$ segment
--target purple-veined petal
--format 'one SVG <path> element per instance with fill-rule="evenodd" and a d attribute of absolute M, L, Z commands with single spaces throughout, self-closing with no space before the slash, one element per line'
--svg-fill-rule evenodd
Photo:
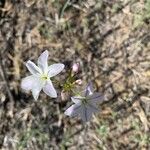
<path fill-rule="evenodd" d="M 31 74 L 36 75 L 36 74 L 40 74 L 41 72 L 40 68 L 36 66 L 33 62 L 29 60 L 28 62 L 27 60 L 26 67 L 27 67 Z"/>
<path fill-rule="evenodd" d="M 51 77 L 52 77 L 60 73 L 64 68 L 64 64 L 58 63 L 56 64 L 50 65 L 48 68 L 48 76 Z"/>
<path fill-rule="evenodd" d="M 88 112 L 95 113 L 99 111 L 97 107 L 93 105 L 88 103 L 88 105 L 86 107 L 88 111 Z"/>
<path fill-rule="evenodd" d="M 80 114 L 81 118 L 83 121 L 83 122 L 87 122 L 91 120 L 93 113 L 97 112 L 98 110 L 95 106 L 88 104 L 87 105 L 83 105 L 82 110 Z"/>
<path fill-rule="evenodd" d="M 49 96 L 55 98 L 57 97 L 57 94 L 55 89 L 51 81 L 50 80 L 48 81 L 47 82 L 43 88 L 43 91 Z"/>
<path fill-rule="evenodd" d="M 32 92 L 32 94 L 35 100 L 37 100 L 39 96 L 39 94 L 43 87 L 44 83 L 45 82 L 39 79 L 41 78 L 37 78 L 36 82 L 34 83 L 31 90 Z"/>
<path fill-rule="evenodd" d="M 90 121 L 91 117 L 92 117 L 92 113 L 89 111 L 85 105 L 82 105 L 82 108 L 80 112 L 80 116 L 83 122 L 87 122 Z"/>
<path fill-rule="evenodd" d="M 35 77 L 32 75 L 27 77 L 26 77 L 22 79 L 21 84 L 21 88 L 26 91 L 27 91 L 31 90 L 33 85 L 36 81 Z"/>
<path fill-rule="evenodd" d="M 46 50 L 39 56 L 38 61 L 38 65 L 45 74 L 48 68 L 48 51 Z"/>
<path fill-rule="evenodd" d="M 93 104 L 97 104 L 103 101 L 104 99 L 103 95 L 99 94 L 101 93 L 96 92 L 94 93 L 93 94 L 88 96 L 87 98 L 89 102 L 89 103 Z"/>
<path fill-rule="evenodd" d="M 85 96 L 92 95 L 94 91 L 94 89 L 92 83 L 93 82 L 89 82 L 85 90 Z"/>
<path fill-rule="evenodd" d="M 65 111 L 65 113 L 64 114 L 71 117 L 77 117 L 75 116 L 79 115 L 80 109 L 81 109 L 81 105 L 79 104 L 75 104 L 71 106 Z"/>

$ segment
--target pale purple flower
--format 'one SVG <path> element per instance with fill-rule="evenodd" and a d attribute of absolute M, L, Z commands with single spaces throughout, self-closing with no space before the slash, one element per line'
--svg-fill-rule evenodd
<path fill-rule="evenodd" d="M 60 73 L 64 68 L 64 64 L 58 63 L 48 66 L 48 52 L 46 49 L 40 56 L 38 59 L 38 66 L 36 66 L 31 60 L 27 61 L 26 66 L 32 75 L 31 75 L 27 77 L 22 80 L 21 85 L 22 89 L 26 90 L 27 91 L 32 91 L 32 94 L 35 100 L 37 100 L 39 96 L 40 91 L 43 90 L 47 95 L 51 97 L 56 98 L 57 96 L 56 90 L 54 88 L 50 78 Z"/>
<path fill-rule="evenodd" d="M 91 83 L 89 83 L 86 88 L 84 92 L 80 95 L 82 96 L 77 96 L 71 97 L 72 101 L 76 104 L 74 104 L 65 111 L 65 115 L 72 117 L 80 116 L 83 121 L 85 122 L 90 121 L 90 120 L 92 117 L 93 113 L 99 112 L 98 111 L 98 106 L 97 108 L 99 101 L 100 103 L 103 99 L 103 96 L 99 93 L 93 91 L 93 88 Z"/>

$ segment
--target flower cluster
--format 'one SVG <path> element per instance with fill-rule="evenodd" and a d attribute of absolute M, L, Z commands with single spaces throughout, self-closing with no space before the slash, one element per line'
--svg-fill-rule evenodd
<path fill-rule="evenodd" d="M 58 63 L 48 66 L 48 51 L 46 50 L 39 56 L 37 64 L 38 65 L 34 64 L 31 60 L 27 61 L 26 66 L 29 71 L 30 71 L 31 75 L 24 78 L 22 80 L 21 84 L 21 88 L 26 91 L 31 91 L 34 98 L 36 100 L 38 99 L 40 91 L 42 90 L 49 96 L 53 98 L 57 98 L 57 93 L 52 83 L 51 78 L 55 76 L 61 72 L 64 68 L 64 64 Z M 94 92 L 93 87 L 91 81 L 87 86 L 83 92 L 76 94 L 71 99 L 74 104 L 68 108 L 65 112 L 65 115 L 72 117 L 80 116 L 81 118 L 84 122 L 88 121 L 92 118 L 92 114 L 97 112 L 98 110 L 98 104 L 103 100 L 103 96 L 100 93 Z M 75 63 L 72 67 L 72 71 L 67 78 L 67 79 L 63 86 L 63 91 L 68 91 L 68 90 L 72 91 L 72 87 L 73 89 L 75 83 L 79 84 L 83 84 L 81 79 L 75 80 L 75 75 L 78 73 L 79 69 L 79 63 Z"/>

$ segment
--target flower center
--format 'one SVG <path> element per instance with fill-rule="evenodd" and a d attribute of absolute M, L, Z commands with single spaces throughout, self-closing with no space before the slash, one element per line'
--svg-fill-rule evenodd
<path fill-rule="evenodd" d="M 82 100 L 81 98 L 82 104 L 86 105 L 88 102 L 88 100 L 85 96 Z"/>
<path fill-rule="evenodd" d="M 41 74 L 41 79 L 45 81 L 46 80 L 48 79 L 48 76 L 44 74 L 42 76 Z"/>

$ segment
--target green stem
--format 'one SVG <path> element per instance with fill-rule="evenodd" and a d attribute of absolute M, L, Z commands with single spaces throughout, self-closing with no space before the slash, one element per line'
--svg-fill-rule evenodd
<path fill-rule="evenodd" d="M 64 14 L 64 12 L 70 2 L 70 0 L 67 0 L 64 5 L 60 13 L 60 18 L 62 18 Z"/>

